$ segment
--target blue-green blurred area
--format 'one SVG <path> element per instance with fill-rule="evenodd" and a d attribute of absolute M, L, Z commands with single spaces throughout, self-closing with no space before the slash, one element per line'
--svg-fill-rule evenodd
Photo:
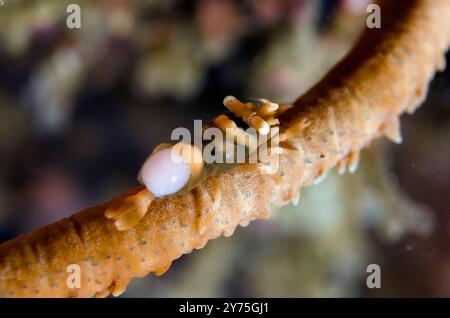
<path fill-rule="evenodd" d="M 136 176 L 140 166 L 156 144 L 169 141 L 172 130 L 178 126 L 192 127 L 194 119 L 208 120 L 223 111 L 222 98 L 231 94 L 240 98 L 263 97 L 279 102 L 293 101 L 324 75 L 351 47 L 365 26 L 367 0 L 320 1 L 294 0 L 233 0 L 69 1 L 5 1 L 0 7 L 0 242 L 63 218 L 86 207 L 106 200 L 137 184 Z M 364 153 L 357 174 L 340 177 L 333 171 L 321 185 L 302 190 L 300 205 L 273 210 L 272 218 L 237 230 L 233 236 L 212 241 L 203 249 L 177 260 L 165 276 L 134 280 L 124 297 L 206 296 L 450 296 L 450 225 L 449 221 L 450 165 L 450 72 L 439 75 L 433 83 L 426 105 L 412 117 L 403 118 L 404 143 L 398 147 L 379 141 Z M 382 271 L 382 289 L 370 289 L 366 287 L 367 265 L 379 264 Z M 68 3 L 78 4 L 81 10 L 81 29 L 71 29 L 66 26 Z"/>

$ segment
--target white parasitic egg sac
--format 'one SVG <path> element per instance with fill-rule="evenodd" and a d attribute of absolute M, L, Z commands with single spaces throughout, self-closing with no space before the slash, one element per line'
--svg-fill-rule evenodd
<path fill-rule="evenodd" d="M 145 161 L 139 173 L 139 179 L 154 196 L 161 197 L 175 193 L 182 189 L 189 181 L 191 174 L 191 165 L 183 159 L 181 155 L 171 147 L 164 149 L 153 154 Z"/>

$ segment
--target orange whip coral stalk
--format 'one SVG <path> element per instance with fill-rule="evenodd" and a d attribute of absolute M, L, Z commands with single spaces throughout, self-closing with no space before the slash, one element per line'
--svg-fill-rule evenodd
<path fill-rule="evenodd" d="M 294 106 L 279 116 L 280 130 L 287 137 L 280 145 L 287 150 L 280 155 L 280 166 L 277 174 L 264 174 L 252 164 L 242 164 L 204 180 L 190 192 L 154 199 L 146 215 L 136 226 L 127 231 L 119 231 L 112 220 L 105 218 L 105 210 L 119 206 L 130 196 L 143 189 L 139 187 L 104 204 L 84 210 L 65 219 L 4 243 L 0 247 L 0 297 L 82 297 L 116 295 L 122 293 L 132 278 L 146 276 L 150 271 L 160 276 L 168 269 L 172 261 L 196 248 L 200 249 L 211 239 L 231 235 L 238 225 L 246 226 L 251 220 L 270 217 L 269 204 L 283 205 L 295 200 L 301 186 L 309 185 L 321 178 L 333 167 L 354 169 L 358 161 L 359 151 L 373 139 L 383 135 L 399 143 L 399 116 L 405 111 L 411 113 L 425 98 L 428 84 L 436 71 L 444 68 L 444 55 L 450 42 L 450 0 L 418 0 L 414 1 L 381 1 L 382 29 L 367 29 L 350 54 L 329 73 L 323 80 L 295 102 Z M 81 288 L 69 288 L 66 283 L 67 275 L 66 269 L 72 263 L 81 267 Z"/>

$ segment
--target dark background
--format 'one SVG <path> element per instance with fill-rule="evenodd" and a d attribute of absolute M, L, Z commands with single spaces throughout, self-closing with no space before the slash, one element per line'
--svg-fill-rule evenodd
<path fill-rule="evenodd" d="M 255 96 L 282 102 L 292 101 L 323 76 L 348 50 L 364 27 L 366 0 L 331 1 L 269 0 L 242 1 L 220 0 L 190 1 L 80 1 L 82 29 L 69 29 L 66 25 L 66 1 L 6 1 L 0 8 L 0 242 L 60 219 L 88 206 L 101 202 L 137 184 L 136 175 L 140 166 L 156 144 L 169 141 L 171 131 L 178 126 L 192 127 L 193 119 L 209 120 L 223 110 L 222 99 L 231 94 L 243 99 Z M 303 190 L 301 206 L 275 209 L 271 221 L 253 223 L 248 229 L 239 229 L 233 237 L 212 242 L 204 249 L 178 260 L 163 278 L 148 277 L 134 282 L 125 295 L 130 297 L 201 296 L 450 296 L 449 202 L 450 184 L 449 71 L 438 75 L 432 85 L 426 104 L 414 116 L 403 119 L 404 144 L 395 147 L 385 141 L 377 142 L 363 155 L 360 169 L 356 175 L 339 177 L 334 173 L 321 185 Z M 372 263 L 380 264 L 382 271 L 382 289 L 372 291 L 365 286 L 366 266 Z"/>

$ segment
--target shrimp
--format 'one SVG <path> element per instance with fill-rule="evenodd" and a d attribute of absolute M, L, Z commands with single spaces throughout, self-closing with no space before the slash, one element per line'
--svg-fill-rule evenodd
<path fill-rule="evenodd" d="M 141 167 L 138 177 L 139 182 L 146 187 L 124 200 L 123 204 L 109 208 L 105 212 L 106 217 L 115 221 L 116 227 L 120 230 L 128 230 L 135 225 L 146 215 L 152 202 L 157 198 L 162 198 L 169 195 L 186 193 L 198 186 L 200 182 L 206 178 L 211 177 L 224 170 L 224 163 L 216 163 L 206 167 L 203 159 L 202 150 L 194 145 L 179 143 L 175 145 L 163 144 L 157 146 Z M 234 155 L 235 146 L 224 146 L 224 143 L 235 143 L 239 146 L 249 148 L 251 144 L 258 143 L 257 136 L 250 134 L 236 124 L 236 120 L 241 120 L 244 124 L 254 129 L 258 135 L 268 136 L 273 128 L 278 128 L 279 121 L 275 118 L 288 109 L 290 105 L 280 105 L 265 99 L 258 99 L 253 102 L 243 103 L 233 96 L 228 96 L 224 98 L 223 104 L 231 113 L 220 115 L 202 128 L 203 132 L 210 127 L 219 128 L 225 135 L 225 140 L 221 139 L 212 141 L 215 151 L 220 152 L 219 158 L 227 158 Z M 269 167 L 263 164 L 260 168 L 266 172 L 272 171 Z M 280 130 L 275 129 L 269 139 L 276 137 Z M 268 138 L 263 141 L 268 144 Z M 216 192 L 216 198 L 221 194 Z M 258 153 L 258 148 L 253 151 Z"/>

